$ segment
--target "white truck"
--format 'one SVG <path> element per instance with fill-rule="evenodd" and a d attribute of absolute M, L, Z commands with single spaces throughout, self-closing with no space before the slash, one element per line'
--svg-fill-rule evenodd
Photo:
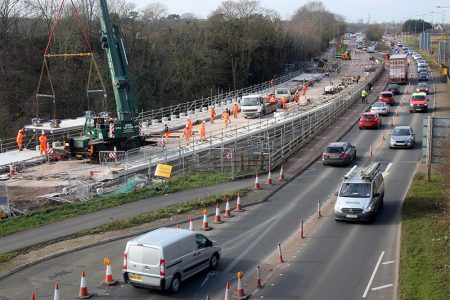
<path fill-rule="evenodd" d="M 277 109 L 277 102 L 271 102 L 265 98 L 263 94 L 253 94 L 251 95 L 243 96 L 240 102 L 241 111 L 245 118 L 259 117 L 275 112 Z"/>

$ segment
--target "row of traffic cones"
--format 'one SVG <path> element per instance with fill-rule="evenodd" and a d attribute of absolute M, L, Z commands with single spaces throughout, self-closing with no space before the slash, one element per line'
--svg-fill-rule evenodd
<path fill-rule="evenodd" d="M 91 298 L 94 294 L 88 292 L 88 290 L 86 282 L 86 276 L 84 270 L 82 270 L 81 275 L 80 287 L 78 296 L 75 298 L 82 299 L 86 299 Z M 106 272 L 103 283 L 101 284 L 110 286 L 118 284 L 118 281 L 113 279 L 111 267 L 108 259 L 104 258 L 104 263 L 106 266 Z M 54 292 L 54 296 L 53 300 L 61 300 L 61 297 L 59 289 L 59 285 L 57 282 L 55 285 Z M 36 297 L 34 291 L 31 296 L 31 300 L 36 300 Z"/>
<path fill-rule="evenodd" d="M 202 212 L 203 216 L 202 225 L 201 229 L 207 231 L 212 229 L 213 228 L 209 226 L 208 219 L 208 214 L 207 210 L 203 210 Z M 216 204 L 214 222 L 216 224 L 220 224 L 224 223 L 224 222 L 221 217 L 220 212 L 220 207 L 219 203 Z M 227 197 L 224 215 L 225 218 L 231 218 L 235 216 L 231 213 L 230 203 L 228 198 Z M 239 212 L 245 211 L 242 207 L 240 198 L 240 194 L 238 192 L 237 198 L 236 209 L 235 207 L 234 211 Z M 194 221 L 193 217 L 189 217 L 189 230 L 194 231 Z M 177 228 L 180 228 L 179 224 L 177 224 Z"/>
<path fill-rule="evenodd" d="M 261 189 L 261 186 L 259 180 L 259 175 L 260 174 L 256 173 L 255 183 L 254 185 L 254 189 L 257 190 Z M 269 185 L 273 185 L 273 183 L 271 169 L 268 170 L 268 175 L 266 183 Z M 282 164 L 278 180 L 281 182 L 285 181 L 283 164 Z"/>

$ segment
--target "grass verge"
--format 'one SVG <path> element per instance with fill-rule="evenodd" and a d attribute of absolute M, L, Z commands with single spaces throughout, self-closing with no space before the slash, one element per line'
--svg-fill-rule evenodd
<path fill-rule="evenodd" d="M 85 214 L 116 206 L 135 201 L 148 198 L 181 191 L 184 190 L 206 186 L 227 182 L 229 180 L 227 175 L 222 173 L 210 174 L 201 173 L 193 175 L 179 176 L 172 179 L 165 184 L 155 184 L 136 191 L 125 194 L 109 197 L 97 197 L 89 201 L 70 204 L 63 204 L 48 208 L 39 209 L 27 215 L 20 217 L 0 222 L 0 237 L 8 235 L 28 229 L 58 221 L 68 218 Z"/>
<path fill-rule="evenodd" d="M 447 299 L 450 294 L 450 243 L 449 239 L 450 233 L 450 223 L 446 210 L 448 198 L 441 176 L 437 174 L 433 174 L 431 182 L 427 181 L 425 174 L 417 173 L 412 183 L 404 204 L 402 227 L 400 273 L 400 299 L 421 299 L 434 300 Z"/>
<path fill-rule="evenodd" d="M 245 197 L 251 190 L 249 188 L 245 188 L 239 190 L 210 196 L 187 201 L 156 210 L 144 213 L 140 215 L 121 220 L 112 220 L 106 224 L 93 229 L 85 230 L 70 236 L 33 246 L 27 249 L 1 254 L 0 255 L 0 263 L 6 262 L 18 256 L 44 247 L 61 241 L 88 235 L 104 233 L 104 232 L 124 229 L 161 220 L 166 219 L 173 218 L 174 222 L 178 222 L 175 220 L 186 221 L 176 217 L 189 212 L 194 216 L 201 214 L 200 210 L 205 208 L 212 207 L 217 203 L 221 203 L 225 202 L 227 198 L 234 199 L 237 195 L 239 193 L 241 197 Z"/>

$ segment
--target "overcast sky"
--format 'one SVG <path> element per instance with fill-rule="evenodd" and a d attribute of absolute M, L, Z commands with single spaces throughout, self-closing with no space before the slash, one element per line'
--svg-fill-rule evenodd
<path fill-rule="evenodd" d="M 448 23 L 450 19 L 450 8 L 442 9 L 436 8 L 436 6 L 445 6 L 450 7 L 450 1 L 445 0 L 354 0 L 322 0 L 327 9 L 333 13 L 339 14 L 345 17 L 347 22 L 355 22 L 362 18 L 366 24 L 369 19 L 371 23 L 378 22 L 403 21 L 409 18 L 422 18 L 429 22 L 433 21 L 437 23 L 442 21 L 442 12 L 447 13 L 444 16 L 444 22 Z M 210 13 L 220 6 L 223 0 L 162 0 L 158 1 L 146 0 L 127 0 L 130 2 L 136 3 L 140 9 L 151 3 L 158 2 L 164 4 L 168 9 L 169 14 L 176 14 L 193 13 L 202 18 L 207 18 Z M 305 0 L 260 0 L 261 7 L 273 9 L 278 12 L 283 19 L 288 19 L 296 10 L 309 1 Z M 429 14 L 425 16 L 416 16 L 425 13 Z M 439 13 L 430 14 L 431 11 Z"/>

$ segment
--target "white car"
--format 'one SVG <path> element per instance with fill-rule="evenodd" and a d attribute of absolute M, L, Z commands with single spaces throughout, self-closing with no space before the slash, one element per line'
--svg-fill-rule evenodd
<path fill-rule="evenodd" d="M 390 111 L 390 105 L 384 102 L 374 102 L 370 110 L 372 113 L 376 113 L 380 115 L 389 115 Z"/>
<path fill-rule="evenodd" d="M 427 68 L 428 66 L 429 65 L 425 62 L 419 62 L 418 64 L 418 68 Z"/>
<path fill-rule="evenodd" d="M 414 60 L 418 61 L 416 60 L 421 59 L 422 59 L 421 55 L 419 54 L 415 54 L 417 55 L 413 55 Z"/>

